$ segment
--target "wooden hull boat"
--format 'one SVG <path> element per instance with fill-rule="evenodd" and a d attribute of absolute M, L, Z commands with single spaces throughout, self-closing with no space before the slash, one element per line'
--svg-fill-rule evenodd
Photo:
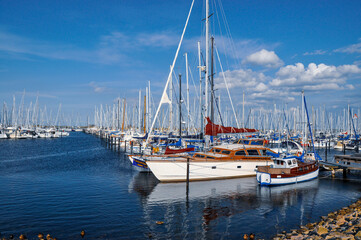
<path fill-rule="evenodd" d="M 280 185 L 297 183 L 311 180 L 318 177 L 319 169 L 317 161 L 301 162 L 294 158 L 288 158 L 284 159 L 274 159 L 274 166 L 259 166 L 257 169 L 257 173 L 256 178 L 260 185 Z"/>

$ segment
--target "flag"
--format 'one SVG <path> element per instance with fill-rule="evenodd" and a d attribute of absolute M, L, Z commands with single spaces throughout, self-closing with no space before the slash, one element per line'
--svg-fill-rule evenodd
<path fill-rule="evenodd" d="M 355 113 L 353 117 L 353 119 L 359 118 L 358 117 L 356 113 Z"/>

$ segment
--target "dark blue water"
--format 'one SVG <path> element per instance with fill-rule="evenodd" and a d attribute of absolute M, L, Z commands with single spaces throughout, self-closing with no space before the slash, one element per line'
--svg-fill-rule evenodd
<path fill-rule="evenodd" d="M 36 235 L 40 232 L 51 234 L 59 239 L 80 239 L 80 232 L 83 228 L 86 232 L 85 239 L 183 239 L 238 239 L 246 233 L 255 233 L 257 237 L 269 239 L 278 232 L 296 228 L 301 224 L 318 221 L 320 216 L 348 205 L 361 197 L 360 175 L 352 172 L 345 181 L 341 174 L 337 174 L 335 179 L 328 177 L 328 173 L 322 173 L 319 179 L 300 184 L 268 188 L 258 186 L 255 178 L 249 178 L 204 182 L 191 182 L 187 198 L 185 183 L 159 184 L 152 174 L 142 174 L 132 169 L 129 161 L 121 154 L 109 148 L 97 138 L 83 133 L 72 132 L 70 137 L 55 139 L 13 140 L 0 140 L 0 232 L 6 236 L 13 234 L 17 236 L 24 232 L 30 239 L 37 239 Z M 159 225 L 157 221 L 165 222 Z"/>

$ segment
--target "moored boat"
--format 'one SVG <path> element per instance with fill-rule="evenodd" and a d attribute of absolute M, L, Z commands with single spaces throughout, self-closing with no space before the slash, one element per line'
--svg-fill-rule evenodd
<path fill-rule="evenodd" d="M 186 157 L 179 157 L 172 159 L 146 159 L 146 163 L 155 176 L 162 182 L 181 182 L 187 180 L 187 164 L 189 164 L 189 181 L 193 181 L 212 180 L 234 178 L 254 176 L 256 175 L 255 170 L 257 166 L 264 166 L 274 164 L 270 157 L 266 155 L 267 147 L 252 145 L 230 144 L 231 145 L 222 145 L 214 147 L 208 152 L 204 153 L 196 153 L 192 156 Z"/>
<path fill-rule="evenodd" d="M 319 169 L 317 161 L 302 162 L 294 158 L 275 158 L 273 166 L 257 166 L 257 180 L 260 185 L 278 185 L 291 184 L 311 180 L 318 177 Z"/>

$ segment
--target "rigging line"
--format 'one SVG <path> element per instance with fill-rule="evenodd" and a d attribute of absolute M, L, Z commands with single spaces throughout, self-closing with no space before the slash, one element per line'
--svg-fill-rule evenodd
<path fill-rule="evenodd" d="M 176 62 L 180 48 L 182 44 L 184 35 L 187 28 L 188 24 L 195 0 L 193 0 L 189 11 L 185 25 L 181 36 L 173 62 L 171 66 L 171 70 L 168 76 L 168 77 L 165 88 L 164 88 L 162 96 L 162 99 L 161 99 L 155 115 L 154 118 L 157 118 L 158 114 L 163 103 L 162 102 L 163 96 L 166 96 L 170 77 L 174 68 L 174 66 Z M 146 141 L 146 144 L 148 144 L 150 139 L 151 134 L 155 124 L 155 121 L 153 120 L 152 124 L 149 130 L 149 134 Z"/>
<path fill-rule="evenodd" d="M 189 68 L 190 74 L 193 85 L 196 91 L 196 95 L 197 99 L 199 99 L 198 90 L 195 83 L 192 72 L 190 66 Z"/>
<path fill-rule="evenodd" d="M 230 94 L 227 82 L 225 76 L 221 61 L 220 60 L 220 59 L 216 45 L 214 45 L 216 52 L 217 56 L 221 69 L 223 78 L 225 83 L 229 98 L 232 108 L 236 122 L 237 126 L 237 128 L 239 128 L 239 124 L 236 114 L 232 100 Z"/>
<path fill-rule="evenodd" d="M 173 88 L 173 94 L 176 96 L 174 97 L 178 100 L 176 101 L 179 105 L 179 97 L 178 99 L 177 90 L 176 92 L 175 88 Z M 190 123 L 192 123 L 194 125 L 195 122 L 192 115 L 190 115 Z M 178 81 L 175 81 L 176 87 L 179 88 L 179 84 Z M 173 74 L 176 79 L 178 78 L 175 74 L 174 70 L 173 73 Z M 183 100 L 186 99 L 183 94 L 182 92 L 182 98 Z M 188 110 L 187 105 L 185 106 L 186 110 Z M 174 82 L 173 85 L 174 87 Z M 190 108 L 189 110 L 191 110 Z M 194 84 L 194 81 L 193 82 Z"/>
<path fill-rule="evenodd" d="M 248 126 L 248 124 L 250 117 L 252 109 L 251 107 L 249 111 L 249 112 L 246 123 L 244 128 L 247 128 Z"/>
<path fill-rule="evenodd" d="M 216 105 L 219 115 L 221 122 L 222 125 L 224 126 L 224 125 L 221 113 L 219 107 L 218 102 L 217 98 L 218 99 L 217 97 L 215 100 Z"/>
<path fill-rule="evenodd" d="M 220 18 L 217 10 L 216 13 L 217 19 L 220 35 L 224 40 L 225 38 L 223 37 L 223 33 L 221 25 Z M 225 53 L 226 64 L 229 69 L 230 64 L 229 63 L 228 55 L 226 54 Z M 225 41 L 220 41 L 222 42 L 222 46 L 225 51 L 226 48 Z M 215 0 L 214 3 L 216 6 Z M 215 9 L 217 9 L 216 7 Z M 221 6 L 220 7 L 221 9 Z"/>
<path fill-rule="evenodd" d="M 226 32 L 227 39 L 231 48 L 233 53 L 237 53 L 235 45 L 231 32 L 226 15 L 222 4 L 221 0 L 218 0 L 219 4 L 219 7 L 224 24 Z M 237 60 L 237 64 L 240 65 L 240 59 L 238 55 L 236 54 L 234 54 L 234 58 Z M 226 49 L 225 47 L 224 49 Z"/>

